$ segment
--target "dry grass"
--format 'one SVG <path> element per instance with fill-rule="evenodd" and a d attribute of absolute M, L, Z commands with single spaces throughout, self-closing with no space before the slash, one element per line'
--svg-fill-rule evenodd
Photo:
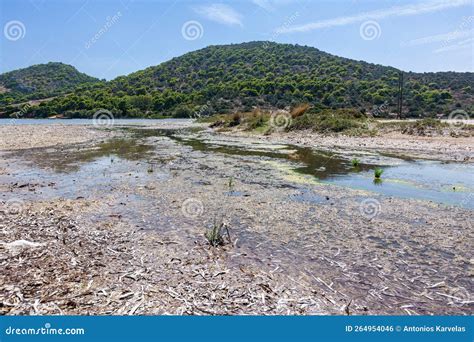
<path fill-rule="evenodd" d="M 306 103 L 305 104 L 301 104 L 293 108 L 290 113 L 293 119 L 303 115 L 304 114 L 305 114 L 310 107 L 310 104 Z"/>
<path fill-rule="evenodd" d="M 210 248 L 207 244 L 188 245 L 175 235 L 166 236 L 143 232 L 137 232 L 117 222 L 101 227 L 75 219 L 72 209 L 81 211 L 79 201 L 59 205 L 54 204 L 24 208 L 20 215 L 2 217 L 0 221 L 0 263 L 2 270 L 0 274 L 0 315 L 159 315 L 167 314 L 184 315 L 200 315 L 335 314 L 340 313 L 338 308 L 322 296 L 314 296 L 315 290 L 310 287 L 300 285 L 284 276 L 269 273 L 252 266 L 229 267 L 225 261 L 233 247 Z"/>

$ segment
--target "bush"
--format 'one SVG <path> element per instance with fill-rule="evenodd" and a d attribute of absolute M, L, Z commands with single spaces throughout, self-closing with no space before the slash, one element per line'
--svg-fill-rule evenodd
<path fill-rule="evenodd" d="M 173 118 L 188 118 L 192 116 L 193 115 L 193 111 L 189 107 L 182 105 L 184 106 L 179 106 L 174 110 L 172 114 Z"/>
<path fill-rule="evenodd" d="M 366 131 L 369 132 L 366 122 L 366 116 L 360 111 L 352 109 L 337 109 L 333 110 L 325 110 L 315 113 L 308 112 L 294 119 L 289 129 L 311 129 L 314 131 L 322 133 L 337 133 L 353 131 L 354 132 L 362 133 Z"/>
<path fill-rule="evenodd" d="M 357 158 L 353 158 L 351 161 L 351 163 L 353 167 L 357 167 L 360 166 L 360 160 Z"/>
<path fill-rule="evenodd" d="M 448 127 L 449 125 L 438 120 L 433 118 L 426 118 L 424 119 L 407 123 L 402 129 L 402 134 L 417 135 L 423 136 L 431 133 L 435 133 L 439 134 L 444 127 Z"/>
<path fill-rule="evenodd" d="M 295 107 L 291 110 L 291 113 L 290 113 L 293 119 L 298 117 L 302 115 L 306 112 L 307 112 L 310 107 L 310 105 L 306 103 L 307 104 L 302 104 Z"/>
<path fill-rule="evenodd" d="M 374 177 L 377 179 L 381 178 L 382 173 L 383 175 L 384 170 L 380 168 L 376 168 L 374 171 Z"/>
<path fill-rule="evenodd" d="M 255 109 L 251 114 L 246 116 L 245 121 L 247 130 L 253 130 L 264 127 L 266 126 L 268 121 L 270 117 L 268 113 L 263 112 L 259 109 Z"/>

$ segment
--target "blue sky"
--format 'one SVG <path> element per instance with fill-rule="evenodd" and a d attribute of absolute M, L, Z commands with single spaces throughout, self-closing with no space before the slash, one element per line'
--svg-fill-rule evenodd
<path fill-rule="evenodd" d="M 211 45 L 264 40 L 313 46 L 330 53 L 348 58 L 397 67 L 407 71 L 474 71 L 474 0 L 370 1 L 358 0 L 336 1 L 281 0 L 216 1 L 128 0 L 2 0 L 0 6 L 0 22 L 2 30 L 0 50 L 0 73 L 48 61 L 59 61 L 73 65 L 83 72 L 97 77 L 109 79 L 155 65 L 187 52 Z"/>

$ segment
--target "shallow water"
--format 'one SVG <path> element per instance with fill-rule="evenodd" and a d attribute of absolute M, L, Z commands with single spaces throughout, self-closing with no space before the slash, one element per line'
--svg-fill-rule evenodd
<path fill-rule="evenodd" d="M 320 182 L 380 193 L 384 195 L 425 200 L 468 208 L 474 208 L 474 181 L 472 164 L 450 163 L 437 161 L 415 160 L 402 156 L 378 154 L 366 154 L 355 151 L 349 153 L 340 151 L 336 153 L 291 145 L 282 146 L 278 149 L 265 149 L 265 144 L 248 146 L 201 138 L 183 136 L 183 132 L 176 131 L 150 130 L 133 130 L 139 136 L 165 135 L 183 144 L 201 152 L 212 153 L 221 153 L 229 155 L 252 156 L 268 159 L 281 159 L 299 164 L 292 168 L 297 172 L 313 176 Z M 382 168 L 384 172 L 380 180 L 374 179 L 373 173 L 375 168 Z M 362 161 L 358 167 L 352 166 L 351 159 L 355 157 Z"/>
<path fill-rule="evenodd" d="M 157 146 L 152 140 L 158 138 L 169 138 L 181 145 L 202 153 L 244 157 L 259 161 L 267 161 L 287 164 L 290 169 L 300 174 L 314 176 L 314 181 L 373 192 L 388 196 L 418 199 L 473 209 L 474 180 L 472 164 L 450 163 L 435 161 L 413 160 L 400 156 L 346 150 L 333 152 L 289 145 L 275 145 L 250 143 L 220 137 L 210 134 L 200 134 L 190 130 L 171 130 L 125 127 L 124 130 L 132 134 L 130 138 L 113 139 L 90 147 L 77 146 L 58 151 L 54 149 L 32 149 L 14 153 L 44 169 L 49 169 L 57 173 L 78 173 L 76 179 L 83 175 L 82 170 L 87 169 L 87 173 L 95 174 L 102 173 L 108 168 L 113 167 L 114 160 L 143 163 L 142 169 L 152 172 L 156 163 L 164 162 L 156 156 Z M 374 182 L 373 170 L 379 167 L 385 170 L 380 181 Z M 66 122 L 72 124 L 92 123 L 92 120 L 54 120 L 56 122 Z M 53 120 L 17 120 L 30 124 L 49 123 Z M 80 182 L 94 187 L 98 178 L 91 178 Z M 358 167 L 352 167 L 351 158 L 358 158 L 361 162 Z M 318 202 L 322 199 L 313 199 L 305 197 L 297 200 Z M 136 120 L 136 124 L 147 124 L 150 120 Z M 123 120 L 124 125 L 128 126 L 129 120 Z"/>

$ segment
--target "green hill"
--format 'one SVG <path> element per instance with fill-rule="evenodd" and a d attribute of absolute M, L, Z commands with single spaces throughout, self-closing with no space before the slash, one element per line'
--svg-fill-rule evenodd
<path fill-rule="evenodd" d="M 72 94 L 32 107 L 27 115 L 43 117 L 58 114 L 74 117 L 91 117 L 97 109 L 111 110 L 116 117 L 151 117 L 165 115 L 181 117 L 238 111 L 250 111 L 253 107 L 270 108 L 284 108 L 306 103 L 323 108 L 357 108 L 385 116 L 396 110 L 399 69 L 334 56 L 312 47 L 266 42 L 252 42 L 239 44 L 212 46 L 180 56 L 164 63 L 100 84 L 77 90 Z M 471 111 L 474 101 L 474 73 L 441 72 L 437 73 L 410 73 L 404 73 L 404 115 L 414 117 L 447 114 L 456 108 Z"/>
<path fill-rule="evenodd" d="M 35 65 L 25 68 L 5 73 L 0 75 L 0 105 L 4 106 L 10 104 L 20 103 L 30 100 L 42 99 L 65 94 L 74 91 L 78 86 L 90 84 L 98 82 L 98 79 L 79 72 L 72 66 L 61 63 L 53 62 L 49 62 L 51 63 Z"/>

